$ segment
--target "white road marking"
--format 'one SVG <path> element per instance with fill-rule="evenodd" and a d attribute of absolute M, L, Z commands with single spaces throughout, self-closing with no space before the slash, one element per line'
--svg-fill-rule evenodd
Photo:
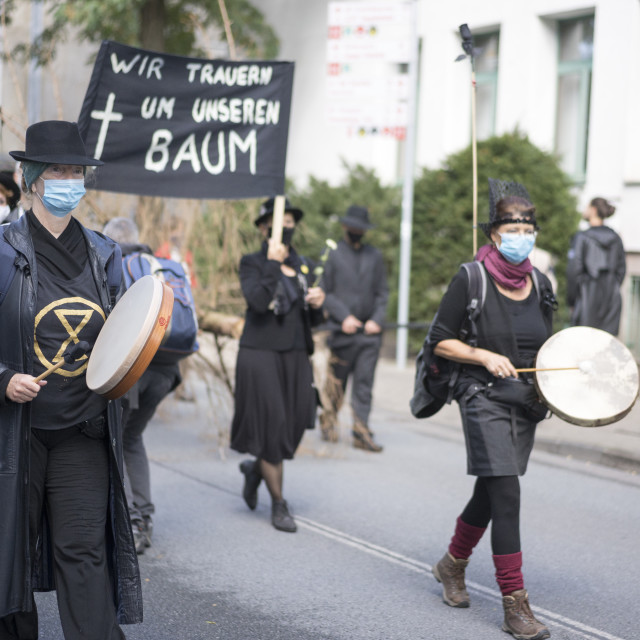
<path fill-rule="evenodd" d="M 403 555 L 309 519 L 296 515 L 295 520 L 302 527 L 336 541 L 407 569 L 419 573 L 431 573 L 432 567 L 428 564 Z M 531 605 L 532 610 L 542 618 L 553 620 L 554 626 L 561 627 L 586 640 L 628 640 L 592 627 L 543 608 Z M 469 591 L 475 592 L 484 597 L 501 603 L 502 597 L 498 591 L 477 583 L 467 580 L 466 584 Z"/>

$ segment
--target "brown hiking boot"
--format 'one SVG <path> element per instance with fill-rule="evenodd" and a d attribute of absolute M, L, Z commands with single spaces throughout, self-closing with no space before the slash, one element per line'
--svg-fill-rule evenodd
<path fill-rule="evenodd" d="M 527 590 L 521 589 L 503 597 L 503 605 L 505 617 L 502 627 L 503 630 L 510 633 L 518 640 L 542 640 L 551 636 L 550 632 L 546 626 L 541 623 L 534 617 L 529 604 Z"/>
<path fill-rule="evenodd" d="M 460 608 L 467 608 L 470 604 L 470 600 L 465 583 L 465 569 L 469 562 L 469 559 L 455 559 L 448 551 L 432 570 L 434 576 L 438 582 L 442 583 L 443 589 L 443 601 L 450 606 Z"/>
<path fill-rule="evenodd" d="M 366 425 L 359 418 L 354 418 L 354 423 L 352 431 L 354 448 L 357 448 L 372 452 L 381 452 L 384 448 L 373 440 L 373 435 Z"/>
<path fill-rule="evenodd" d="M 324 410 L 319 417 L 321 436 L 322 440 L 334 443 L 339 441 L 339 437 L 336 425 L 335 415 L 328 411 Z"/>

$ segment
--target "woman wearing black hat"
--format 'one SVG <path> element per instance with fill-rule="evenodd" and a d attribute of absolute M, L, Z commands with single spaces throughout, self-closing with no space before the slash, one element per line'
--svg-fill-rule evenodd
<path fill-rule="evenodd" d="M 0 638 L 37 639 L 39 623 L 32 591 L 56 589 L 60 617 L 65 639 L 121 640 L 124 636 L 119 624 L 142 621 L 140 580 L 122 481 L 122 458 L 119 404 L 89 391 L 85 383 L 86 355 L 66 364 L 39 383 L 35 378 L 61 359 L 67 348 L 83 340 L 92 346 L 119 293 L 121 278 L 121 253 L 113 241 L 82 226 L 71 214 L 85 194 L 84 177 L 86 167 L 103 164 L 87 155 L 76 123 L 49 120 L 28 127 L 25 152 L 10 152 L 23 165 L 23 190 L 33 205 L 20 219 L 3 228 L 0 244 L 0 281 L 4 281 L 8 266 L 14 266 L 0 315 L 0 513 L 7 526 L 0 527 Z"/>
<path fill-rule="evenodd" d="M 485 282 L 486 294 L 479 316 L 475 319 L 474 344 L 462 340 L 463 330 L 470 327 L 468 294 L 472 271 L 461 267 L 444 296 L 431 332 L 431 341 L 436 355 L 463 364 L 453 393 L 460 407 L 467 452 L 467 472 L 477 477 L 472 497 L 458 518 L 448 550 L 433 569 L 434 576 L 443 586 L 443 600 L 452 607 L 469 607 L 469 598 L 464 582 L 465 569 L 473 550 L 491 521 L 491 543 L 497 581 L 503 596 L 504 618 L 503 629 L 519 639 L 538 640 L 549 637 L 549 630 L 532 615 L 524 585 L 519 523 L 520 501 L 519 476 L 525 473 L 537 425 L 547 411 L 539 401 L 531 380 L 517 374 L 516 368 L 532 367 L 536 352 L 550 335 L 554 297 L 549 279 L 531 266 L 528 256 L 534 246 L 537 233 L 535 210 L 525 189 L 520 184 L 490 180 L 490 221 L 481 226 L 492 243 L 481 247 L 475 259 L 482 264 L 468 264 Z"/>
<path fill-rule="evenodd" d="M 302 211 L 285 204 L 282 239 L 271 238 L 271 226 L 275 201 L 271 199 L 262 204 L 256 223 L 264 239 L 261 251 L 242 257 L 239 274 L 247 308 L 237 361 L 235 395 L 235 413 L 232 424 L 231 448 L 239 452 L 252 454 L 257 459 L 241 462 L 240 469 L 245 476 L 243 496 L 250 509 L 256 509 L 259 483 L 264 479 L 272 499 L 271 519 L 274 527 L 280 531 L 295 532 L 297 527 L 283 498 L 283 459 L 292 459 L 306 429 L 314 427 L 317 399 L 309 356 L 314 352 L 310 326 L 322 322 L 321 307 L 325 298 L 322 288 L 312 286 L 312 270 L 305 259 L 297 254 L 291 243 L 296 224 L 304 216 Z"/>

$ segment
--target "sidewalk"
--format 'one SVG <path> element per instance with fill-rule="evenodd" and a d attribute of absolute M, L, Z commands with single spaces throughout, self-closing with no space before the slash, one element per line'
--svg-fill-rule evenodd
<path fill-rule="evenodd" d="M 563 421 L 555 416 L 541 422 L 538 427 L 535 448 L 563 456 L 612 467 L 640 475 L 640 405 L 638 401 L 629 414 L 621 420 L 613 424 L 594 428 L 580 427 Z M 457 404 L 446 406 L 432 418 L 419 420 L 412 416 L 409 409 L 409 401 L 413 391 L 414 377 L 413 361 L 403 370 L 397 369 L 395 361 L 382 359 L 378 362 L 374 388 L 374 410 L 385 411 L 402 414 L 417 427 L 445 433 L 463 439 Z"/>

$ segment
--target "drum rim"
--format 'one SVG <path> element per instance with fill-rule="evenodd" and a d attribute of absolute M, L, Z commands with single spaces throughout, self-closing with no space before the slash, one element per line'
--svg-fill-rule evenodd
<path fill-rule="evenodd" d="M 592 419 L 576 417 L 550 403 L 539 383 L 538 378 L 538 374 L 534 372 L 533 379 L 536 390 L 539 396 L 552 412 L 565 421 L 571 424 L 582 427 L 591 428 L 609 425 L 620 420 L 630 413 L 634 406 L 640 394 L 640 384 L 636 384 L 636 391 L 635 395 L 627 407 L 613 414 Z M 597 328 L 578 325 L 579 326 L 569 327 L 557 332 L 548 338 L 537 353 L 536 360 L 536 366 L 540 366 L 539 357 L 540 353 L 545 346 L 559 336 L 562 332 L 572 332 L 588 330 L 589 333 L 597 332 L 603 334 L 616 341 L 626 350 L 633 362 L 638 366 L 637 362 L 632 352 L 615 336 L 607 332 Z M 640 371 L 638 371 L 637 382 L 640 380 Z"/>
<path fill-rule="evenodd" d="M 161 343 L 165 333 L 170 323 L 174 299 L 173 290 L 166 283 L 161 283 L 163 295 L 158 313 L 152 330 L 142 349 L 127 373 L 112 389 L 100 393 L 110 401 L 119 398 L 127 392 L 141 377 L 155 355 Z"/>

